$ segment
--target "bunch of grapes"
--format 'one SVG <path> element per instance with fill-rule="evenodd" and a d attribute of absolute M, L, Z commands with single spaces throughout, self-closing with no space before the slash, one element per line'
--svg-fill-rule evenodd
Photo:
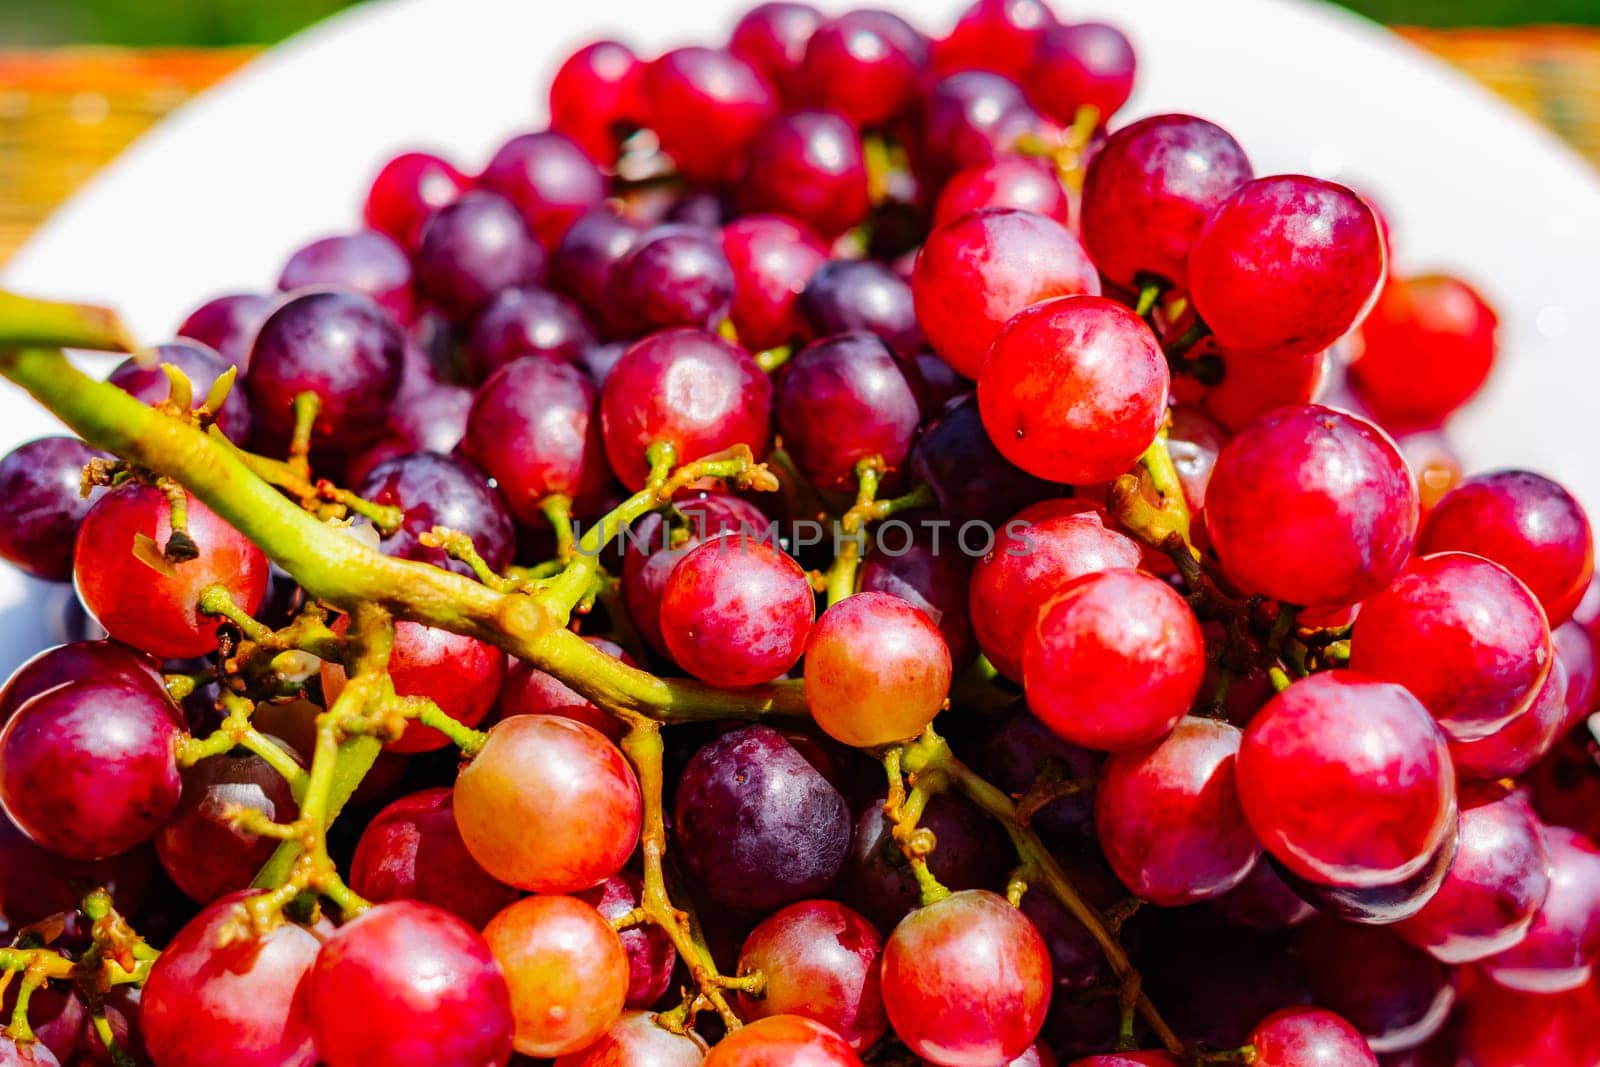
<path fill-rule="evenodd" d="M 721 43 L 641 58 L 615 40 L 581 47 L 553 77 L 549 127 L 512 138 L 474 175 L 423 151 L 396 156 L 372 180 L 360 230 L 310 242 L 283 265 L 277 292 L 222 295 L 97 383 L 71 367 L 60 348 L 134 351 L 108 312 L 0 295 L 0 369 L 80 434 L 31 441 L 0 461 L 0 555 L 38 579 L 74 583 L 83 612 L 0 689 L 0 1065 L 554 1067 L 1157 1067 L 1230 1062 L 1269 1067 L 1591 1067 L 1600 1062 L 1600 770 L 1588 718 L 1600 705 L 1600 613 L 1589 519 L 1562 485 L 1526 470 L 1463 476 L 1441 425 L 1482 386 L 1496 358 L 1496 314 L 1464 280 L 1393 272 L 1385 223 L 1359 192 L 1306 175 L 1256 175 L 1244 148 L 1211 120 L 1181 113 L 1119 122 L 1136 74 L 1132 48 L 1112 26 L 1060 21 L 1041 0 L 978 0 L 941 39 L 877 9 L 827 17 L 802 2 L 762 3 Z"/>

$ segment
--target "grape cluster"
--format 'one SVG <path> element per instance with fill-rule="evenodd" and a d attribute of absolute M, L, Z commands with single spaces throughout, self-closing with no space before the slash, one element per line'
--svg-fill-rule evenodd
<path fill-rule="evenodd" d="M 126 348 L 103 313 L 5 298 L 40 322 L 0 342 L 0 367 L 80 434 L 31 441 L 0 461 L 0 555 L 34 577 L 76 585 L 81 631 L 16 670 L 0 701 L 0 1065 L 693 1067 L 1160 1067 L 1237 1061 L 1264 1067 L 1591 1067 L 1600 1062 L 1600 766 L 1589 718 L 1600 706 L 1600 602 L 1589 519 L 1562 485 L 1526 470 L 1463 475 L 1443 426 L 1494 368 L 1496 313 L 1460 278 L 1395 273 L 1386 223 L 1358 191 L 1306 175 L 1256 175 L 1244 147 L 1213 121 L 1179 113 L 1119 122 L 1135 80 L 1135 53 L 1113 26 L 1061 21 L 1042 0 L 977 0 L 940 39 L 878 9 L 831 15 L 785 0 L 748 10 L 724 42 L 644 57 L 609 39 L 574 51 L 549 85 L 549 127 L 511 138 L 474 174 L 426 151 L 397 155 L 372 179 L 359 230 L 311 241 L 282 265 L 277 292 L 222 295 L 94 384 L 47 347 Z"/>

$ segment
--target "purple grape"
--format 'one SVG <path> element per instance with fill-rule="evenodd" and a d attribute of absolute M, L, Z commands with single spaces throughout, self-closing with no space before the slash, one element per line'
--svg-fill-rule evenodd
<path fill-rule="evenodd" d="M 34 577 L 63 583 L 71 578 L 74 545 L 79 527 L 98 493 L 86 498 L 81 492 L 83 467 L 100 454 L 75 437 L 51 436 L 28 441 L 0 459 L 0 499 L 5 500 L 6 520 L 0 523 L 0 557 Z"/>
<path fill-rule="evenodd" d="M 886 546 L 882 527 L 862 562 L 860 573 L 860 591 L 882 591 L 901 597 L 922 611 L 938 626 L 950 651 L 953 667 L 957 672 L 971 661 L 977 650 L 968 612 L 968 587 L 972 566 L 972 560 L 960 551 L 934 551 L 927 537 L 914 525 L 915 535 L 906 534 L 904 546 L 898 533 L 889 533 L 890 540 Z"/>
<path fill-rule="evenodd" d="M 463 439 L 474 394 L 470 388 L 438 382 L 430 386 L 402 390 L 390 408 L 385 429 L 373 444 L 350 459 L 346 466 L 346 475 L 348 483 L 359 484 L 379 463 L 416 452 L 426 451 L 447 454 L 453 451 Z"/>
<path fill-rule="evenodd" d="M 1018 796 L 1026 794 L 1043 775 L 1059 780 L 1092 779 L 1098 776 L 1105 756 L 1063 741 L 1026 710 L 1012 713 L 996 727 L 976 758 L 979 769 L 999 787 Z M 1057 848 L 1082 848 L 1096 843 L 1092 791 L 1083 791 L 1052 800 L 1034 814 L 1030 825 Z"/>
<path fill-rule="evenodd" d="M 401 508 L 405 518 L 400 529 L 380 542 L 385 554 L 432 563 L 469 574 L 465 565 L 451 561 L 442 550 L 423 546 L 419 537 L 437 526 L 459 531 L 472 538 L 476 550 L 492 568 L 501 569 L 510 564 L 515 542 L 511 515 L 500 495 L 481 471 L 462 459 L 431 452 L 420 452 L 379 463 L 360 485 L 357 493 L 372 502 Z"/>
<path fill-rule="evenodd" d="M 1342 923 L 1324 917 L 1298 931 L 1294 945 L 1316 1003 L 1346 1019 L 1361 1032 L 1374 1052 L 1385 1053 L 1411 1049 L 1427 1041 L 1444 1026 L 1456 996 L 1449 968 L 1384 929 Z"/>
<path fill-rule="evenodd" d="M 870 207 L 867 169 L 863 158 L 860 132 L 844 115 L 828 111 L 799 111 L 774 119 L 758 135 L 751 149 L 750 165 L 739 188 L 739 203 L 748 212 L 775 212 L 808 225 L 824 238 L 832 239 L 864 220 Z"/>
<path fill-rule="evenodd" d="M 821 490 L 847 490 L 856 483 L 855 466 L 863 460 L 879 456 L 889 471 L 897 471 L 904 461 L 921 417 L 917 397 L 898 360 L 881 339 L 863 330 L 818 339 L 801 350 L 783 371 L 776 390 L 775 408 L 784 445 L 804 474 Z"/>
<path fill-rule="evenodd" d="M 662 998 L 671 986 L 673 973 L 678 957 L 670 938 L 662 928 L 646 923 L 618 931 L 629 962 L 629 982 L 626 1003 L 627 1009 L 640 1010 L 649 1008 Z M 609 922 L 641 906 L 642 882 L 638 876 L 626 871 L 609 878 L 598 886 L 575 895 L 590 904 Z"/>
<path fill-rule="evenodd" d="M 29 1024 L 39 1045 L 65 1062 L 77 1047 L 87 1019 L 86 1006 L 68 984 L 47 983 L 35 989 L 30 998 L 27 1011 Z M 0 1018 L 11 1020 L 21 976 L 15 974 L 0 999 Z"/>
<path fill-rule="evenodd" d="M 501 290 L 512 286 L 541 284 L 546 273 L 546 255 L 511 201 L 489 190 L 475 190 L 436 211 L 424 226 L 415 260 L 420 289 L 438 308 L 454 321 L 465 321 L 482 309 Z"/>
<path fill-rule="evenodd" d="M 1281 930 L 1299 926 L 1318 914 L 1317 909 L 1299 896 L 1284 882 L 1270 862 L 1262 857 L 1238 886 L 1210 902 L 1212 909 L 1231 923 L 1260 930 Z"/>
<path fill-rule="evenodd" d="M 731 33 L 728 50 L 748 63 L 775 85 L 786 99 L 796 98 L 798 88 L 798 73 L 810 38 L 823 20 L 821 13 L 809 4 L 776 0 L 756 5 L 742 15 Z"/>
<path fill-rule="evenodd" d="M 714 233 L 690 224 L 664 224 L 646 232 L 618 263 L 611 279 L 610 300 L 627 317 L 635 332 L 647 332 L 675 326 L 713 327 L 726 312 L 733 293 L 733 273 Z"/>
<path fill-rule="evenodd" d="M 526 219 L 528 228 L 546 249 L 554 249 L 572 224 L 587 211 L 601 203 L 606 195 L 605 179 L 593 160 L 572 139 L 551 130 L 515 136 L 501 147 L 490 160 L 479 179 L 479 187 L 504 195 Z"/>
<path fill-rule="evenodd" d="M 416 309 L 412 265 L 406 250 L 390 237 L 375 230 L 362 230 L 351 234 L 326 237 L 301 247 L 286 262 L 278 280 L 278 288 L 286 292 L 312 287 L 333 287 L 351 290 L 369 296 L 391 313 L 398 322 L 408 322 Z"/>
<path fill-rule="evenodd" d="M 513 359 L 532 355 L 575 363 L 583 349 L 596 342 L 594 333 L 577 306 L 569 300 L 548 290 L 529 286 L 503 290 L 473 321 L 466 345 L 471 380 L 480 382 Z"/>
<path fill-rule="evenodd" d="M 922 902 L 917 882 L 891 830 L 884 808 L 885 794 L 880 792 L 863 810 L 855 824 L 844 881 L 845 899 L 886 931 Z M 943 793 L 931 797 L 918 824 L 932 831 L 938 843 L 928 860 L 931 872 L 948 888 L 954 891 L 987 887 L 1005 876 L 1007 858 L 1003 839 L 995 837 L 993 824 L 959 794 Z"/>
<path fill-rule="evenodd" d="M 182 774 L 182 797 L 176 811 L 155 837 L 157 854 L 170 879 L 188 898 L 202 905 L 249 886 L 256 873 L 271 856 L 279 842 L 236 830 L 231 820 L 233 812 L 248 808 L 282 825 L 294 821 L 299 813 L 286 780 L 258 755 L 217 755 L 200 761 Z"/>
<path fill-rule="evenodd" d="M 202 305 L 190 314 L 175 332 L 178 337 L 190 339 L 209 346 L 242 371 L 247 368 L 250 350 L 257 330 L 273 308 L 273 299 L 253 293 L 239 293 L 216 297 Z"/>
<path fill-rule="evenodd" d="M 636 221 L 619 217 L 609 208 L 601 207 L 587 213 L 572 224 L 553 253 L 550 274 L 550 285 L 579 303 L 600 325 L 609 328 L 617 321 L 619 310 L 612 306 L 610 298 L 611 279 L 617 265 L 638 242 L 644 230 Z"/>
<path fill-rule="evenodd" d="M 970 70 L 946 76 L 933 85 L 925 99 L 919 151 L 921 165 L 942 184 L 942 180 L 965 166 L 992 162 L 1011 154 L 1016 141 L 1040 127 L 1041 121 L 1018 85 L 1006 76 L 988 71 Z"/>
<path fill-rule="evenodd" d="M 832 260 L 819 268 L 801 294 L 797 306 L 812 339 L 853 330 L 864 330 L 877 334 L 900 356 L 912 359 L 924 346 L 925 342 L 917 322 L 909 283 L 887 266 L 872 260 Z"/>
<path fill-rule="evenodd" d="M 117 366 L 108 377 L 107 381 L 146 404 L 157 405 L 169 399 L 171 383 L 160 364 L 171 364 L 183 373 L 193 386 L 192 406 L 197 406 L 204 401 L 218 378 L 229 369 L 230 364 L 215 350 L 196 341 L 180 340 L 156 346 L 149 357 L 129 358 Z M 250 408 L 241 385 L 236 381 L 216 418 L 216 424 L 232 441 L 243 442 L 249 439 L 251 420 Z"/>

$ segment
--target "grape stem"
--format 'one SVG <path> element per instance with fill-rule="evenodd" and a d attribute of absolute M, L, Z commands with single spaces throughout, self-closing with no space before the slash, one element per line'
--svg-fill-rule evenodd
<path fill-rule="evenodd" d="M 912 787 L 908 792 L 901 765 L 903 749 L 897 746 L 886 753 L 883 762 L 889 785 L 883 808 L 890 822 L 892 836 L 904 855 L 917 882 L 923 907 L 950 896 L 950 890 L 941 883 L 929 868 L 928 858 L 937 845 L 932 832 L 918 826 L 929 799 L 948 788 L 948 779 L 938 767 L 931 767 L 917 776 Z"/>

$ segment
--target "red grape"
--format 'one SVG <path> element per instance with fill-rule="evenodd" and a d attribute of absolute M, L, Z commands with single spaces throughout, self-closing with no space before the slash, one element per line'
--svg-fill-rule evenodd
<path fill-rule="evenodd" d="M 614 337 L 618 325 L 625 319 L 624 310 L 613 307 L 610 302 L 611 279 L 617 265 L 637 242 L 646 227 L 634 220 L 620 217 L 606 206 L 591 211 L 573 223 L 554 252 L 551 264 L 550 286 L 578 302 L 591 317 L 593 322 Z"/>
<path fill-rule="evenodd" d="M 1262 1020 L 1251 1034 L 1249 1043 L 1255 1050 L 1254 1064 L 1258 1067 L 1377 1067 L 1377 1060 L 1359 1032 L 1345 1020 L 1331 1012 L 1314 1008 L 1290 1008 L 1275 1013 Z"/>
<path fill-rule="evenodd" d="M 193 404 L 197 406 L 206 398 L 220 376 L 229 369 L 230 363 L 217 351 L 198 342 L 181 340 L 155 346 L 148 355 L 126 359 L 112 371 L 107 381 L 145 403 L 156 407 L 169 400 L 172 381 L 160 365 L 171 364 L 187 377 L 193 388 Z M 251 418 L 249 405 L 242 388 L 233 388 L 215 417 L 215 424 L 231 439 L 238 442 L 249 441 Z"/>
<path fill-rule="evenodd" d="M 1026 80 L 1029 95 L 1042 111 L 1064 125 L 1075 122 L 1079 108 L 1094 107 L 1098 123 L 1105 124 L 1130 96 L 1136 72 L 1136 58 L 1128 39 L 1115 28 L 1097 21 L 1049 27 L 1042 36 Z"/>
<path fill-rule="evenodd" d="M 915 532 L 902 542 L 896 534 L 890 534 L 890 545 L 883 544 L 884 530 L 881 526 L 860 567 L 860 591 L 887 593 L 904 600 L 927 616 L 939 630 L 949 652 L 953 670 L 958 672 L 971 662 L 976 653 L 968 607 L 968 589 L 972 565 L 964 552 L 935 552 L 928 537 Z"/>
<path fill-rule="evenodd" d="M 745 1017 L 751 1021 L 776 1015 L 800 1015 L 826 1025 L 859 1052 L 871 1047 L 887 1030 L 878 972 L 882 943 L 879 934 L 863 916 L 833 901 L 816 900 L 794 904 L 766 918 L 747 938 L 739 955 L 738 974 L 762 973 L 767 981 L 761 998 L 740 994 L 739 1003 Z"/>
<path fill-rule="evenodd" d="M 278 841 L 237 830 L 233 822 L 236 812 L 250 809 L 281 825 L 294 822 L 299 810 L 283 777 L 256 754 L 209 756 L 183 772 L 181 802 L 154 839 L 158 856 L 171 881 L 191 899 L 202 905 L 247 887 L 277 847 Z"/>
<path fill-rule="evenodd" d="M 368 472 L 357 488 L 360 496 L 374 503 L 399 508 L 404 516 L 399 529 L 381 540 L 380 547 L 386 554 L 465 571 L 465 565 L 449 558 L 442 550 L 422 545 L 420 537 L 438 526 L 468 534 L 476 550 L 491 567 L 499 570 L 510 564 L 514 545 L 512 517 L 503 498 L 482 471 L 460 458 L 421 450 L 381 462 Z"/>
<path fill-rule="evenodd" d="M 1519 712 L 1506 723 L 1487 735 L 1471 740 L 1450 740 L 1450 751 L 1459 776 L 1486 779 L 1517 776 L 1531 768 L 1555 745 L 1568 719 L 1566 703 L 1567 673 L 1561 658 L 1558 654 L 1553 659 L 1542 682 Z"/>
<path fill-rule="evenodd" d="M 616 1023 L 595 1043 L 579 1051 L 560 1056 L 553 1067 L 699 1067 L 706 1055 L 706 1044 L 692 1029 L 680 1034 L 667 1029 L 653 1013 L 642 1011 L 625 1011 Z"/>
<path fill-rule="evenodd" d="M 376 230 L 362 230 L 354 233 L 326 237 L 302 246 L 285 262 L 277 283 L 279 290 L 286 292 L 315 287 L 334 287 L 363 294 L 371 298 L 402 323 L 409 322 L 416 310 L 412 266 L 406 250 L 392 237 Z"/>
<path fill-rule="evenodd" d="M 943 186 L 934 210 L 932 225 L 939 228 L 969 212 L 986 208 L 1015 209 L 1047 217 L 1064 225 L 1069 221 L 1070 202 L 1061 181 L 1049 165 L 1031 157 L 1007 156 L 993 161 L 972 164 L 956 172 Z"/>
<path fill-rule="evenodd" d="M 453 202 L 471 187 L 471 182 L 452 165 L 440 157 L 424 152 L 406 152 L 388 161 L 374 178 L 366 199 L 363 216 L 367 225 L 396 239 L 410 249 L 416 248 L 422 227 L 432 212 Z"/>
<path fill-rule="evenodd" d="M 687 223 L 666 223 L 646 231 L 616 265 L 611 278 L 610 301 L 623 312 L 632 333 L 642 333 L 679 326 L 712 329 L 726 316 L 734 290 L 734 274 L 715 232 L 699 225 Z"/>
<path fill-rule="evenodd" d="M 6 1034 L 0 1033 L 0 1067 L 60 1067 L 60 1061 L 46 1044 L 19 1042 Z"/>
<path fill-rule="evenodd" d="M 895 117 L 913 102 L 919 78 L 929 59 L 927 38 L 898 16 L 881 10 L 859 9 L 826 21 L 810 35 L 797 77 L 807 101 L 842 112 L 859 127 L 872 127 Z"/>
<path fill-rule="evenodd" d="M 525 661 L 513 659 L 509 665 L 499 698 L 500 717 L 528 714 L 551 714 L 562 715 L 590 725 L 614 741 L 620 741 L 625 731 L 622 723 L 551 674 L 537 669 Z M 583 641 L 630 666 L 637 666 L 633 658 L 619 645 L 605 638 L 586 634 Z"/>
<path fill-rule="evenodd" d="M 69 682 L 90 678 L 103 683 L 123 682 L 159 693 L 165 692 L 159 666 L 154 660 L 130 647 L 114 641 L 78 641 L 48 649 L 35 655 L 16 669 L 0 690 L 0 727 L 6 723 L 18 708 L 35 696 Z"/>
<path fill-rule="evenodd" d="M 785 448 L 800 469 L 816 487 L 833 492 L 853 488 L 857 463 L 877 456 L 891 473 L 903 465 L 922 415 L 916 392 L 901 362 L 879 338 L 862 330 L 817 340 L 806 346 L 784 367 L 776 389 L 775 404 L 778 426 Z"/>
<path fill-rule="evenodd" d="M 803 331 L 796 308 L 799 295 L 827 257 L 825 248 L 815 235 L 797 223 L 778 215 L 751 215 L 733 221 L 722 228 L 722 247 L 733 271 L 734 287 L 729 316 L 742 345 L 754 351 L 789 343 Z"/>
<path fill-rule="evenodd" d="M 1470 983 L 1463 997 L 1456 1030 L 1460 1066 L 1469 1067 L 1586 1067 L 1600 1060 L 1600 1030 L 1593 1023 L 1600 1011 L 1600 989 L 1591 984 L 1561 995 L 1536 995 L 1510 991 L 1478 978 Z"/>
<path fill-rule="evenodd" d="M 761 129 L 751 146 L 749 167 L 738 189 L 739 203 L 749 212 L 772 212 L 793 218 L 830 240 L 866 219 L 870 207 L 867 169 L 863 156 L 861 134 L 848 118 L 834 111 L 802 110 L 774 118 Z"/>
<path fill-rule="evenodd" d="M 932 66 L 936 72 L 945 73 L 966 69 L 994 70 L 1020 80 L 1032 67 L 1043 33 L 1057 25 L 1056 17 L 1044 0 L 975 0 L 962 14 L 948 36 L 933 43 Z"/>
<path fill-rule="evenodd" d="M 916 737 L 942 709 L 950 687 L 952 659 L 938 629 L 924 612 L 890 593 L 862 592 L 828 608 L 812 630 L 805 647 L 805 697 L 813 719 L 826 734 L 854 747 L 872 747 Z"/>
<path fill-rule="evenodd" d="M 595 334 L 576 305 L 566 298 L 548 290 L 532 286 L 504 289 L 476 316 L 467 340 L 467 351 L 473 381 L 480 381 L 518 357 L 534 355 L 577 364 L 583 350 L 596 342 Z"/>
<path fill-rule="evenodd" d="M 1397 938 L 1390 930 L 1321 919 L 1299 930 L 1293 943 L 1317 1004 L 1338 1014 L 1361 1032 L 1373 1052 L 1388 1053 L 1414 1048 L 1426 1042 L 1444 1027 L 1456 997 L 1450 968 Z"/>
<path fill-rule="evenodd" d="M 1582 834 L 1562 827 L 1542 827 L 1541 835 L 1549 871 L 1549 890 L 1525 937 L 1515 945 L 1482 961 L 1481 968 L 1500 985 L 1523 992 L 1547 994 L 1568 991 L 1590 982 L 1596 957 L 1600 955 L 1600 848 Z"/>
<path fill-rule="evenodd" d="M 1451 276 L 1431 275 L 1412 279 L 1390 278 L 1359 332 L 1356 359 L 1349 371 L 1354 390 L 1385 425 L 1400 427 L 1433 427 L 1475 395 L 1487 378 L 1496 357 L 1497 314 L 1471 286 Z"/>
<path fill-rule="evenodd" d="M 1258 417 L 1277 408 L 1302 405 L 1319 395 L 1329 367 L 1328 353 L 1316 352 L 1308 355 L 1289 358 L 1258 357 L 1235 353 L 1220 353 L 1224 374 L 1220 384 L 1206 389 L 1198 401 L 1204 411 L 1229 430 L 1238 431 Z"/>
<path fill-rule="evenodd" d="M 466 321 L 479 312 L 500 290 L 517 285 L 538 285 L 546 272 L 546 254 L 512 201 L 488 189 L 476 189 L 434 211 L 421 231 L 415 261 L 419 287 L 438 309 L 454 321 Z"/>
<path fill-rule="evenodd" d="M 825 1026 L 810 1019 L 794 1015 L 777 1015 L 756 1021 L 730 1034 L 712 1048 L 704 1061 L 704 1067 L 861 1067 L 862 1062 L 846 1041 Z"/>
<path fill-rule="evenodd" d="M 1230 923 L 1254 929 L 1269 930 L 1289 929 L 1305 923 L 1318 913 L 1317 909 L 1299 896 L 1288 886 L 1270 861 L 1264 857 L 1258 861 L 1240 884 L 1212 902 L 1213 909 Z"/>
<path fill-rule="evenodd" d="M 652 923 L 642 923 L 617 931 L 628 957 L 629 979 L 626 1006 L 632 1009 L 646 1008 L 662 999 L 670 988 L 678 956 L 672 941 L 664 929 Z M 641 904 L 643 890 L 642 879 L 625 870 L 607 879 L 598 886 L 573 895 L 591 905 L 608 923 L 634 912 Z"/>
<path fill-rule="evenodd" d="M 28 1022 L 38 1044 L 34 1048 L 51 1053 L 59 1060 L 69 1060 L 84 1033 L 87 1014 L 85 1004 L 69 986 L 47 983 L 36 988 L 30 998 L 27 1009 Z M 12 1019 L 21 975 L 14 974 L 8 987 L 0 998 L 0 1017 L 6 1018 L 8 1027 Z M 4 1052 L 0 1052 L 0 1063 L 4 1063 Z M 0 1038 L 0 1050 L 5 1046 Z M 55 1063 L 41 1059 L 40 1063 Z"/>
<path fill-rule="evenodd" d="M 966 70 L 940 78 L 924 93 L 917 150 L 919 169 L 934 184 L 966 166 L 991 162 L 1004 157 L 1024 138 L 1035 135 L 1043 123 L 1014 80 L 999 74 L 981 70 Z"/>
<path fill-rule="evenodd" d="M 573 139 L 553 130 L 517 135 L 500 147 L 486 165 L 479 179 L 480 187 L 497 192 L 508 199 L 522 215 L 533 235 L 549 250 L 554 249 L 572 222 L 606 199 L 606 181 L 594 161 Z"/>
<path fill-rule="evenodd" d="M 657 133 L 662 149 L 673 158 L 682 174 L 690 179 L 713 181 L 731 176 L 743 159 L 759 129 L 777 109 L 773 88 L 751 64 L 729 52 L 701 47 L 686 47 L 669 51 L 645 66 L 641 87 L 645 124 Z"/>
<path fill-rule="evenodd" d="M 142 846 L 103 860 L 72 860 L 37 845 L 0 812 L 0 934 L 9 934 L 50 916 L 75 910 L 87 892 L 102 886 L 112 894 L 119 908 L 133 914 L 143 905 L 159 868 L 153 850 Z"/>
<path fill-rule="evenodd" d="M 595 162 L 608 167 L 616 161 L 618 137 L 630 126 L 638 124 L 644 104 L 639 95 L 643 65 L 626 45 L 606 39 L 586 45 L 571 54 L 552 76 L 549 92 L 550 127 L 574 141 Z"/>
<path fill-rule="evenodd" d="M 259 326 L 273 308 L 273 302 L 264 296 L 251 293 L 237 293 L 216 297 L 197 308 L 184 321 L 175 332 L 177 337 L 190 339 L 213 348 L 231 364 L 244 369 L 248 366 L 250 349 Z"/>
<path fill-rule="evenodd" d="M 1068 1067 L 1181 1067 L 1181 1062 L 1170 1054 L 1162 1051 L 1135 1051 L 1137 1052 L 1112 1053 L 1081 1058 L 1072 1062 Z"/>

